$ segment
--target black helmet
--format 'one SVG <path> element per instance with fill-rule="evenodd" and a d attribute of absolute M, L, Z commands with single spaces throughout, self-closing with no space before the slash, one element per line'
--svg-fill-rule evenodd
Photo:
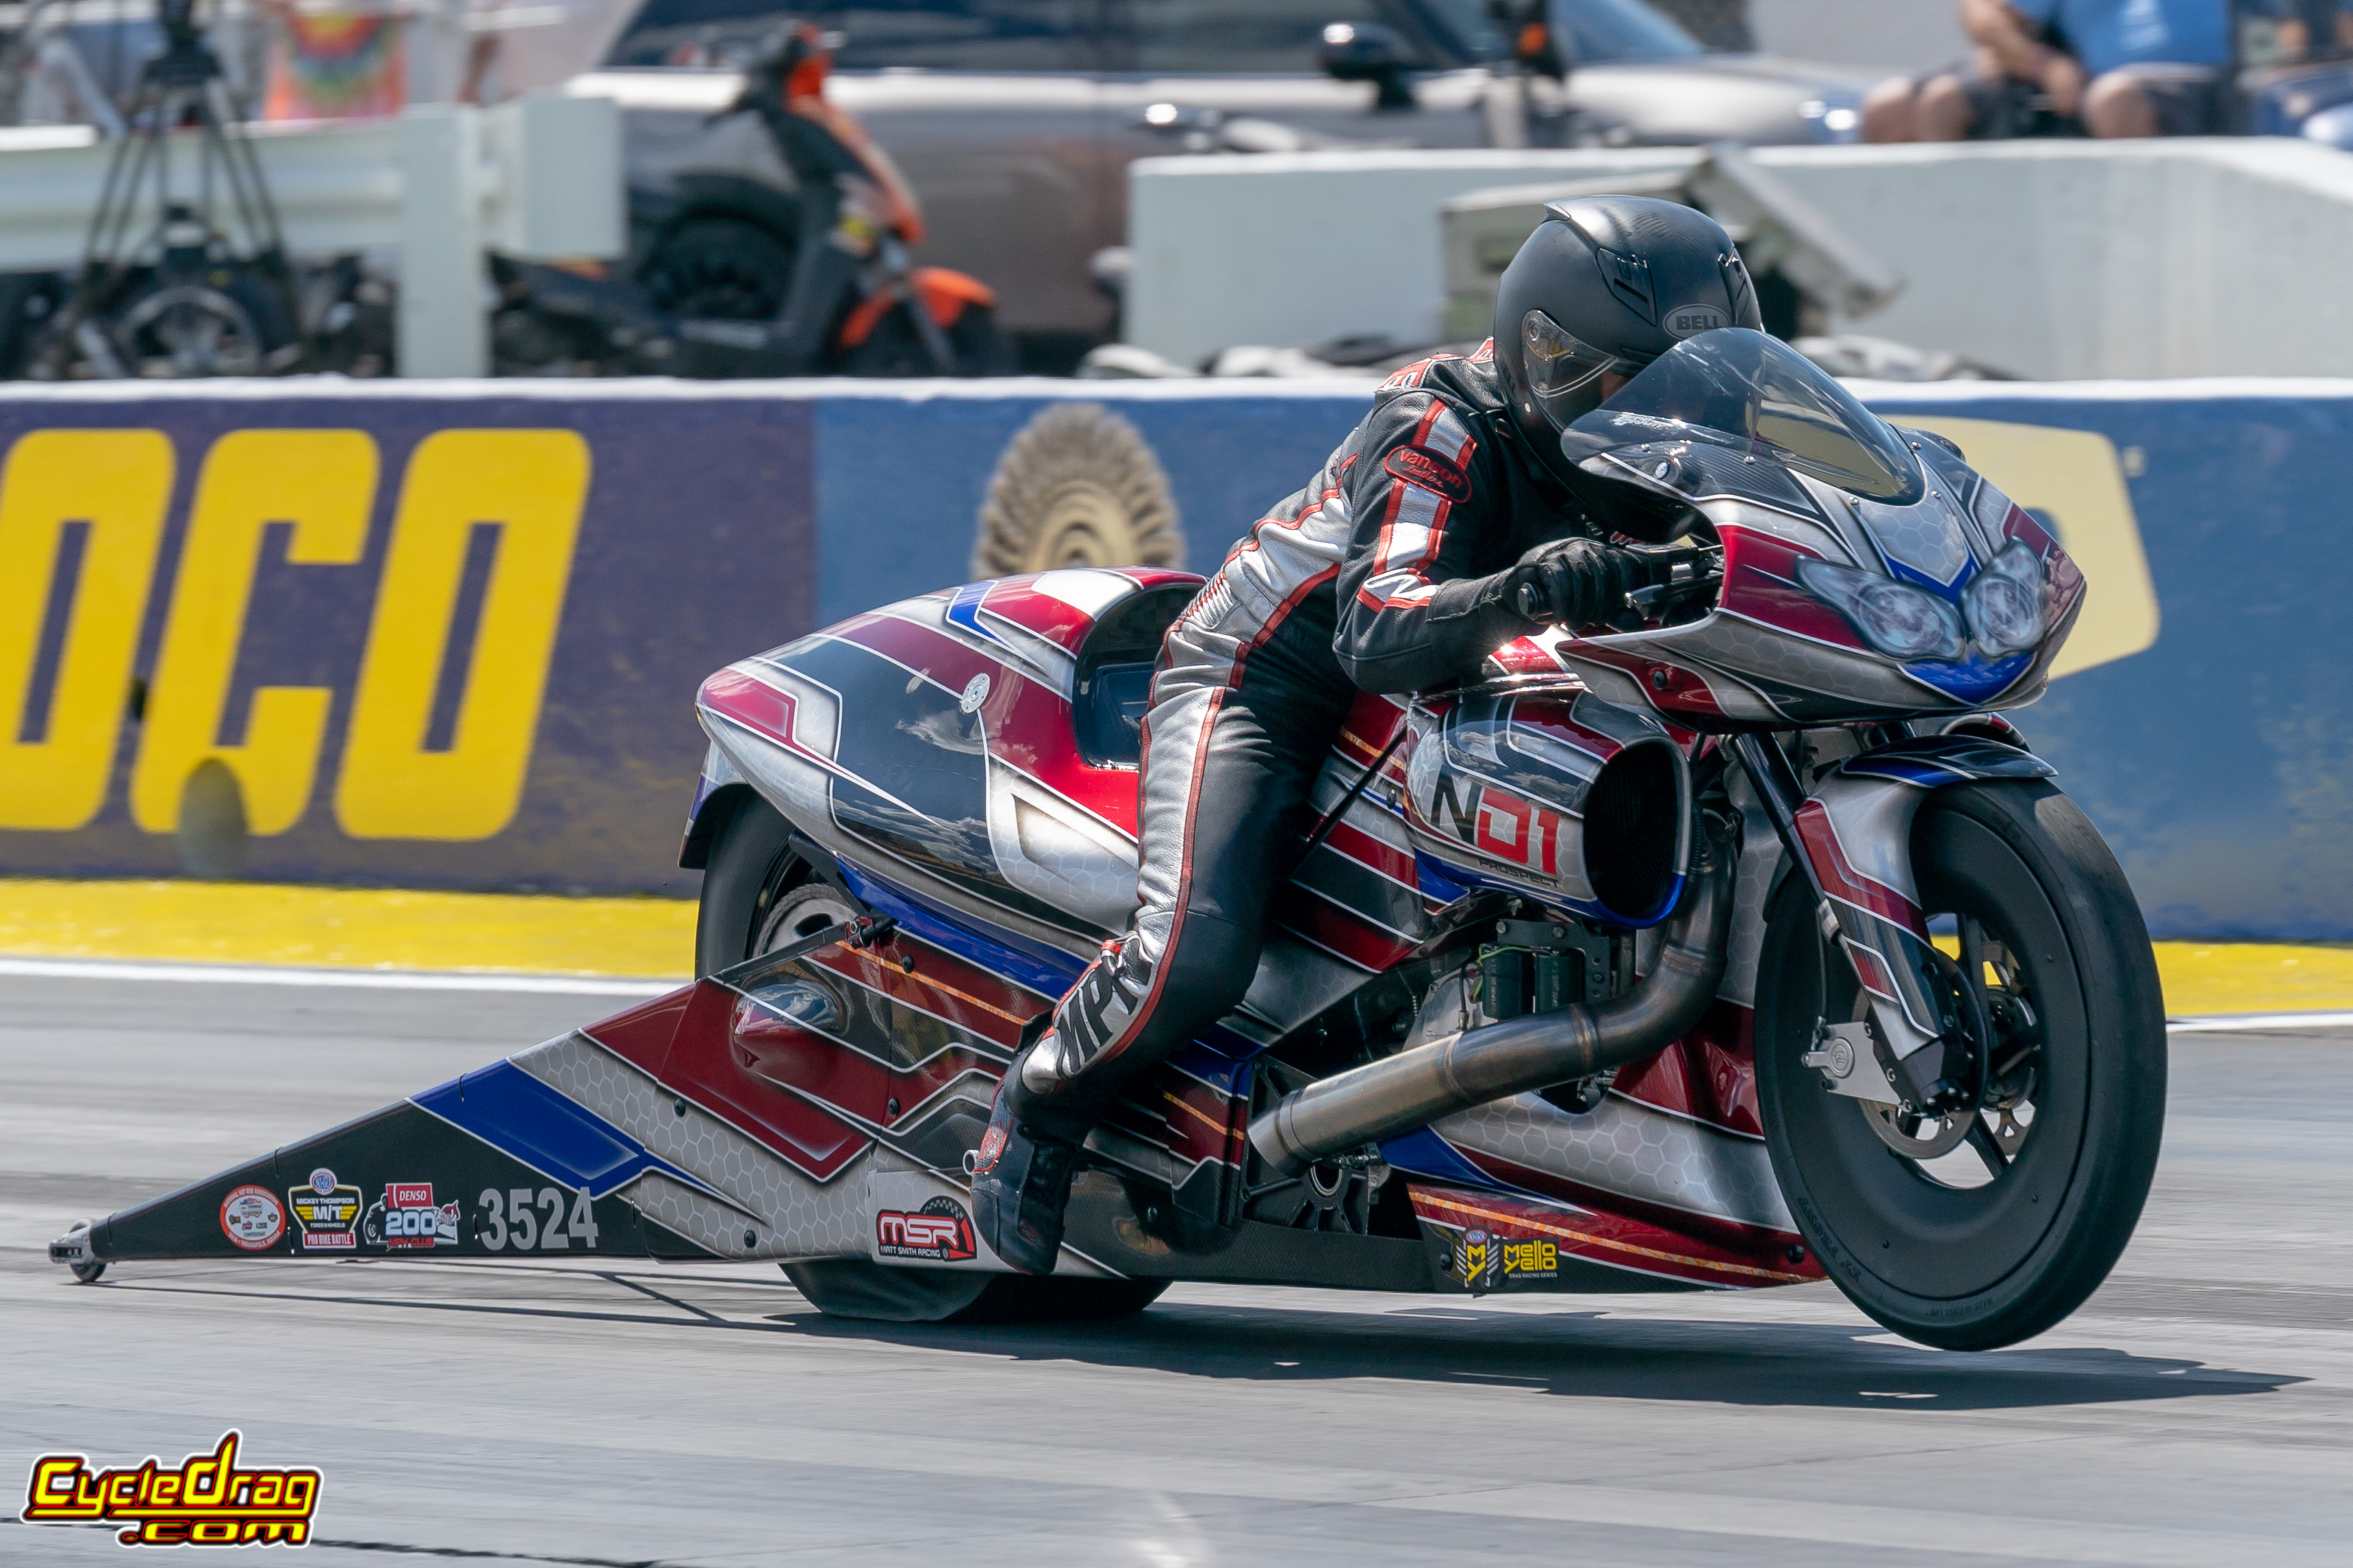
<path fill-rule="evenodd" d="M 1574 488 L 1582 488 L 1558 445 L 1563 429 L 1603 402 L 1602 374 L 1630 376 L 1686 337 L 1725 327 L 1762 328 L 1756 291 L 1732 242 L 1718 223 L 1693 207 L 1650 197 L 1604 196 L 1556 202 L 1506 268 L 1498 287 L 1493 326 L 1494 351 L 1514 420 L 1540 461 Z"/>

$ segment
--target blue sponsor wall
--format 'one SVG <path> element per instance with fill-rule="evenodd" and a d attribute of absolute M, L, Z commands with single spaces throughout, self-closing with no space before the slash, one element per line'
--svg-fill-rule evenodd
<path fill-rule="evenodd" d="M 1054 400 L 1099 402 L 1132 424 L 1166 469 L 1194 570 L 1208 571 L 1266 505 L 1303 483 L 1363 409 L 1363 394 L 1280 384 L 1007 383 L 949 385 L 612 384 L 20 390 L 0 405 L 0 873 L 168 874 L 181 864 L 172 814 L 185 772 L 216 756 L 248 791 L 247 876 L 422 885 L 692 892 L 672 860 L 700 749 L 690 698 L 709 668 L 871 605 L 965 579 L 988 479 L 1011 439 Z M 2335 538 L 2353 488 L 2353 383 L 2207 383 L 1869 389 L 1890 416 L 1942 425 L 2027 506 L 2054 516 L 2094 581 L 2081 668 L 2018 720 L 2116 846 L 2159 934 L 2353 940 L 2353 685 L 2345 612 L 2353 574 Z M 362 487 L 301 435 L 364 432 L 377 469 Z M 155 432 L 157 440 L 83 450 L 21 439 L 73 431 Z M 197 610 L 248 584 L 242 616 Z M 237 504 L 247 472 L 284 492 Z"/>

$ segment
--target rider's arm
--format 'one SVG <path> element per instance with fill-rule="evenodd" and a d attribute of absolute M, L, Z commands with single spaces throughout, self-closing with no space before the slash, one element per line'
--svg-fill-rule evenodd
<path fill-rule="evenodd" d="M 1335 651 L 1350 679 L 1366 690 L 1401 694 L 1473 672 L 1488 653 L 1514 637 L 1537 629 L 1508 603 L 1511 568 L 1476 576 L 1471 569 L 1484 520 L 1507 503 L 1493 456 L 1479 451 L 1483 433 L 1459 411 L 1428 393 L 1409 393 L 1387 401 L 1366 420 L 1359 451 L 1347 463 L 1338 481 L 1353 521 L 1353 540 L 1338 577 Z"/>

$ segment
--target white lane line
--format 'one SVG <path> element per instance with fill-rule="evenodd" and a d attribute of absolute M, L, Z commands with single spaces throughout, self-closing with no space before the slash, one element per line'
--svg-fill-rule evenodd
<path fill-rule="evenodd" d="M 155 963 L 111 961 L 0 958 L 0 976 L 99 981 L 157 982 L 410 990 L 576 994 L 647 997 L 670 991 L 686 983 L 663 979 L 323 968 L 219 963 Z"/>
<path fill-rule="evenodd" d="M 2210 1016 L 2176 1018 L 2168 1020 L 2168 1032 L 2181 1033 L 2213 1032 L 2253 1032 L 2274 1029 L 2324 1028 L 2353 1028 L 2353 1011 Z"/>

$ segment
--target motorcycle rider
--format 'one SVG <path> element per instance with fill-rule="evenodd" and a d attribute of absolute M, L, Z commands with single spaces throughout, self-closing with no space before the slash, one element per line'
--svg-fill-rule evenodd
<path fill-rule="evenodd" d="M 1313 480 L 1254 526 L 1166 634 L 1153 688 L 1139 785 L 1139 907 L 1126 933 L 1104 948 L 1003 1079 L 975 1164 L 972 1194 L 979 1233 L 1008 1265 L 1029 1273 L 1053 1270 L 1079 1146 L 1130 1076 L 1206 1031 L 1240 1000 L 1255 973 L 1269 906 L 1310 824 L 1310 793 L 1356 691 L 1409 693 L 1474 673 L 1489 652 L 1548 624 L 1588 625 L 1623 616 L 1627 591 L 1649 580 L 1637 556 L 1607 542 L 1614 531 L 1651 531 L 1610 485 L 1582 475 L 1559 450 L 1560 433 L 1682 339 L 1716 327 L 1761 327 L 1755 290 L 1734 246 L 1718 224 L 1691 207 L 1648 198 L 1605 196 L 1554 204 L 1500 279 L 1492 340 L 1469 357 L 1442 354 L 1397 372 Z"/>

